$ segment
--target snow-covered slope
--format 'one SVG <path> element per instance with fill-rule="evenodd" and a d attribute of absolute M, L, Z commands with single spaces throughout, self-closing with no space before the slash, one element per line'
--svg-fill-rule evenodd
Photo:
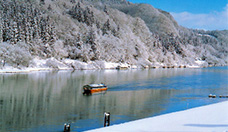
<path fill-rule="evenodd" d="M 34 58 L 39 58 L 42 60 L 51 60 L 52 57 L 56 60 L 43 67 L 56 68 L 60 67 L 59 65 L 65 64 L 65 60 L 71 59 L 74 62 L 73 65 L 65 65 L 69 68 L 82 69 L 99 69 L 105 67 L 100 62 L 120 64 L 127 64 L 134 67 L 137 66 L 142 68 L 153 67 L 177 67 L 181 66 L 198 67 L 227 65 L 228 61 L 228 42 L 226 38 L 228 31 L 213 31 L 193 30 L 182 27 L 181 28 L 169 13 L 155 8 L 150 5 L 144 4 L 134 4 L 124 0 L 63 0 L 59 1 L 47 0 L 42 1 L 38 0 L 17 0 L 15 1 L 0 1 L 0 69 L 4 69 L 6 65 L 16 67 L 14 68 L 34 67 Z M 198 63 L 199 60 L 205 63 Z"/>

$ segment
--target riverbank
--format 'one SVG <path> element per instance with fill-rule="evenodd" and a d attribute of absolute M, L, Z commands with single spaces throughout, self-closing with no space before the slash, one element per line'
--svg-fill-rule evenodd
<path fill-rule="evenodd" d="M 0 65 L 0 73 L 24 73 L 36 71 L 41 71 L 50 70 L 48 71 L 55 70 L 88 70 L 107 69 L 147 69 L 154 68 L 152 69 L 159 68 L 199 68 L 203 67 L 203 61 L 196 61 L 196 65 L 166 65 L 161 63 L 154 65 L 144 65 L 140 64 L 136 65 L 132 65 L 127 63 L 117 63 L 102 61 L 95 61 L 87 62 L 87 63 L 76 60 L 66 59 L 61 60 L 61 61 L 54 58 L 45 59 L 35 58 L 34 58 L 31 63 L 28 67 L 18 65 L 17 67 L 6 64 L 3 66 Z"/>
<path fill-rule="evenodd" d="M 224 132 L 228 131 L 228 101 L 218 103 L 214 104 L 195 108 L 178 112 L 176 112 L 159 116 L 148 118 L 143 119 L 134 121 L 112 126 L 88 131 L 89 132 L 138 132 L 167 131 L 209 131 L 217 131 Z"/>

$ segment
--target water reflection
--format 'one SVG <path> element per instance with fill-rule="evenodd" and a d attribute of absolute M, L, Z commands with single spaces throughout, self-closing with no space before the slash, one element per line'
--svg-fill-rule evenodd
<path fill-rule="evenodd" d="M 108 110 L 112 115 L 111 122 L 113 124 L 160 114 L 167 110 L 172 111 L 176 110 L 173 105 L 182 101 L 182 108 L 184 104 L 183 101 L 190 100 L 191 103 L 193 97 L 197 98 L 197 93 L 200 94 L 203 90 L 192 83 L 196 82 L 191 82 L 192 76 L 199 76 L 205 71 L 201 69 L 157 69 L 155 70 L 133 70 L 119 71 L 113 70 L 91 71 L 79 71 L 71 72 L 67 71 L 53 72 L 37 72 L 26 74 L 0 74 L 0 109 L 1 113 L 0 118 L 0 131 L 45 131 L 55 131 L 62 130 L 62 127 L 65 122 L 71 122 L 73 125 L 73 129 L 80 131 L 100 127 L 103 125 L 103 113 Z M 104 82 L 110 87 L 106 93 L 89 96 L 82 96 L 82 86 L 91 83 L 99 83 Z M 192 86 L 199 89 L 194 91 L 194 96 L 190 96 L 186 93 L 192 93 Z M 220 92 L 224 92 L 223 88 Z"/>

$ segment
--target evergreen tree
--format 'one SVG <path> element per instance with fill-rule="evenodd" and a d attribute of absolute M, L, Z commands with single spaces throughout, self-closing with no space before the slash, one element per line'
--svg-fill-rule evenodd
<path fill-rule="evenodd" d="M 82 42 L 80 33 L 78 33 L 76 41 L 76 47 L 79 49 L 83 48 L 82 47 L 83 42 Z"/>
<path fill-rule="evenodd" d="M 12 35 L 11 42 L 15 44 L 16 44 L 18 40 L 18 36 L 19 32 L 18 30 L 17 23 L 15 22 L 13 22 L 12 29 Z"/>
<path fill-rule="evenodd" d="M 44 34 L 43 38 L 44 36 L 44 41 L 42 42 L 46 43 L 50 40 L 49 29 L 50 31 L 49 25 L 46 25 L 44 30 Z"/>
<path fill-rule="evenodd" d="M 45 4 L 45 0 L 40 0 L 40 5 L 44 5 Z"/>
<path fill-rule="evenodd" d="M 26 25 L 24 34 L 25 36 L 25 41 L 26 43 L 30 43 L 30 41 L 28 40 L 30 40 L 29 36 L 30 38 L 29 27 L 28 28 Z"/>
<path fill-rule="evenodd" d="M 38 39 L 40 35 L 39 34 L 40 32 L 39 31 L 38 24 L 36 16 L 34 19 L 33 28 L 34 28 L 33 37 L 34 39 Z"/>
<path fill-rule="evenodd" d="M 99 21 L 97 19 L 96 22 L 96 26 L 99 30 L 101 27 L 101 25 Z"/>
<path fill-rule="evenodd" d="M 14 36 L 13 27 L 13 20 L 11 19 L 9 23 L 9 27 L 8 36 L 9 40 L 7 40 L 11 43 L 13 43 Z"/>
<path fill-rule="evenodd" d="M 90 25 L 91 27 L 93 23 L 94 24 L 96 20 L 95 21 L 94 12 L 92 10 L 90 13 L 90 18 L 89 16 L 90 21 Z"/>
<path fill-rule="evenodd" d="M 74 0 L 70 0 L 70 2 L 74 4 L 75 3 L 77 2 Z"/>
<path fill-rule="evenodd" d="M 55 31 L 55 27 L 53 23 L 51 26 L 50 24 L 50 29 L 49 33 L 50 37 L 50 42 L 55 42 L 57 40 L 57 36 Z"/>
<path fill-rule="evenodd" d="M 47 9 L 50 11 L 52 10 L 52 8 L 50 4 L 49 5 Z"/>
<path fill-rule="evenodd" d="M 90 57 L 91 55 L 91 60 L 94 61 L 94 60 L 98 60 L 100 57 L 99 51 L 97 50 L 96 35 L 94 29 L 91 27 L 90 31 L 87 37 L 87 43 L 90 44 L 92 51 Z"/>
<path fill-rule="evenodd" d="M 3 41 L 3 26 L 2 15 L 2 11 L 0 11 L 0 43 L 4 42 Z"/>
<path fill-rule="evenodd" d="M 10 31 L 9 24 L 10 26 L 8 19 L 6 18 L 3 23 L 3 33 L 2 38 L 3 36 L 3 42 L 5 42 L 9 40 L 10 40 L 9 35 Z"/>
<path fill-rule="evenodd" d="M 91 28 L 89 33 L 88 34 L 87 38 L 86 43 L 90 44 L 92 46 L 96 45 L 95 41 L 96 39 L 95 30 L 94 32 L 93 28 Z"/>
<path fill-rule="evenodd" d="M 108 15 L 109 15 L 108 10 L 106 4 L 104 7 L 104 12 Z"/>
<path fill-rule="evenodd" d="M 89 18 L 89 13 L 90 9 L 88 7 L 86 11 L 85 9 L 83 13 L 84 17 L 84 21 L 83 22 L 87 24 L 89 26 L 90 25 Z"/>
<path fill-rule="evenodd" d="M 108 34 L 108 31 L 112 30 L 111 29 L 111 27 L 109 19 L 104 23 L 104 25 L 102 31 L 103 31 L 103 35 L 106 34 Z"/>
<path fill-rule="evenodd" d="M 91 10 L 89 7 L 85 7 L 87 8 L 85 9 L 81 7 L 81 3 L 79 2 L 78 1 L 77 5 L 72 7 L 72 8 L 69 12 L 69 13 L 72 17 L 80 22 L 86 23 L 88 26 L 92 26 L 92 23 L 93 25 L 96 21 L 94 16 L 94 12 L 92 11 Z"/>
<path fill-rule="evenodd" d="M 75 13 L 74 11 L 75 14 L 74 15 L 79 22 L 83 22 L 84 21 L 83 18 L 83 11 L 81 7 L 81 3 L 79 1 L 78 3 L 75 7 Z"/>

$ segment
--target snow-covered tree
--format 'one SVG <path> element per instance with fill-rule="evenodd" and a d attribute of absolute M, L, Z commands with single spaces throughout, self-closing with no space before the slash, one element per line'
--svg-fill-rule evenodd
<path fill-rule="evenodd" d="M 13 22 L 12 29 L 12 35 L 11 42 L 14 44 L 16 44 L 18 40 L 19 31 L 18 30 L 17 23 L 15 22 Z"/>
<path fill-rule="evenodd" d="M 40 4 L 43 5 L 45 4 L 45 0 L 40 0 Z"/>
<path fill-rule="evenodd" d="M 110 20 L 108 19 L 104 24 L 102 29 L 103 33 L 104 34 L 108 34 L 108 33 L 111 29 Z"/>
<path fill-rule="evenodd" d="M 227 35 L 228 31 L 208 31 L 187 29 L 178 25 L 169 13 L 143 4 L 134 4 L 121 0 L 88 0 L 84 1 L 80 0 L 63 0 L 59 1 L 53 0 L 5 0 L 0 2 L 1 21 L 0 24 L 0 41 L 11 47 L 23 43 L 29 48 L 26 49 L 32 56 L 38 56 L 43 58 L 54 57 L 58 59 L 63 58 L 67 58 L 76 59 L 84 62 L 101 60 L 113 62 L 128 62 L 129 64 L 142 65 L 146 67 L 145 65 L 165 65 L 194 64 L 195 58 L 200 58 L 212 65 L 227 64 L 228 42 Z M 41 2 L 45 3 L 40 5 Z M 50 5 L 52 9 L 50 10 Z M 8 60 L 13 60 L 8 58 Z M 14 63 L 19 63 L 14 61 Z"/>
<path fill-rule="evenodd" d="M 4 43 L 0 44 L 0 59 L 2 59 L 6 61 L 6 63 L 13 65 L 17 67 L 20 65 L 25 66 L 29 66 L 29 62 L 32 58 L 31 59 L 31 55 L 28 50 L 26 44 L 22 43 L 20 43 L 16 45 L 11 45 L 7 43 Z"/>
<path fill-rule="evenodd" d="M 3 41 L 3 24 L 2 15 L 2 11 L 0 11 L 0 43 L 4 42 Z"/>
<path fill-rule="evenodd" d="M 107 7 L 107 5 L 105 5 L 104 8 L 104 12 L 108 15 L 109 15 Z"/>

